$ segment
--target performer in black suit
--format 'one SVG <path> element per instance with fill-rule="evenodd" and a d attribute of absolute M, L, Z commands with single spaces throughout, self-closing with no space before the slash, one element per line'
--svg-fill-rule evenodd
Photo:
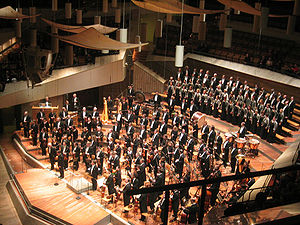
<path fill-rule="evenodd" d="M 55 162 L 55 158 L 57 155 L 57 151 L 55 146 L 52 146 L 52 144 L 50 141 L 48 144 L 48 152 L 51 165 L 50 171 L 51 170 L 55 169 L 54 168 Z"/>
<path fill-rule="evenodd" d="M 92 176 L 92 180 L 93 190 L 95 191 L 97 189 L 97 185 L 98 169 L 95 161 L 92 161 L 92 163 L 89 171 L 91 176 Z"/>
<path fill-rule="evenodd" d="M 141 194 L 141 195 L 138 200 L 139 200 L 140 206 L 141 217 L 140 219 L 141 221 L 145 221 L 146 217 L 143 214 L 148 212 L 147 207 L 147 195 L 149 194 Z M 150 186 L 147 184 L 150 182 L 145 182 L 145 187 L 146 187 Z"/>
<path fill-rule="evenodd" d="M 116 194 L 116 191 L 114 185 L 114 180 L 113 173 L 110 172 L 110 174 L 107 179 L 106 182 L 107 188 L 108 186 L 108 191 L 109 195 Z M 112 200 L 108 203 L 113 203 L 113 198 L 110 199 Z"/>
<path fill-rule="evenodd" d="M 46 132 L 46 128 L 43 128 L 39 136 L 40 146 L 42 150 L 42 155 L 46 155 L 46 149 L 48 141 L 48 133 Z"/>
<path fill-rule="evenodd" d="M 173 190 L 170 197 L 171 197 L 172 206 L 173 216 L 173 220 L 169 221 L 172 222 L 173 222 L 177 220 L 177 216 L 179 208 L 179 191 L 177 190 Z"/>
<path fill-rule="evenodd" d="M 188 223 L 191 224 L 197 222 L 197 214 L 199 210 L 199 208 L 196 202 L 196 198 L 192 198 L 194 199 L 191 199 L 192 205 L 184 209 L 184 211 L 188 216 Z"/>
<path fill-rule="evenodd" d="M 64 157 L 62 151 L 61 153 L 61 149 L 58 153 L 59 154 L 58 157 L 58 165 L 60 173 L 59 179 L 60 177 L 60 179 L 64 178 Z"/>
<path fill-rule="evenodd" d="M 32 125 L 31 126 L 31 133 L 33 146 L 37 146 L 38 128 L 39 129 L 37 124 L 36 121 L 33 121 Z"/>
<path fill-rule="evenodd" d="M 125 183 L 126 181 L 126 183 L 122 190 L 123 195 L 123 199 L 124 207 L 128 206 L 130 203 L 130 195 L 127 195 L 126 192 L 130 190 L 131 190 L 131 184 L 129 178 L 126 178 Z M 126 213 L 129 211 L 125 211 L 125 210 L 122 212 Z"/>
<path fill-rule="evenodd" d="M 242 121 L 241 126 L 238 132 L 239 136 L 239 138 L 245 138 L 245 136 L 247 132 L 247 128 L 245 126 L 245 122 L 243 122 Z"/>

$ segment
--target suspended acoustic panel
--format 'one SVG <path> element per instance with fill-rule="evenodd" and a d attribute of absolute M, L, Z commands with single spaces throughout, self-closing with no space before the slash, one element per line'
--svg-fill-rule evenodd
<path fill-rule="evenodd" d="M 177 67 L 181 67 L 183 66 L 184 50 L 184 46 L 182 45 L 176 45 L 176 49 L 175 62 L 175 66 Z"/>
<path fill-rule="evenodd" d="M 65 55 L 66 65 L 70 65 L 69 66 L 73 65 L 74 59 L 73 50 L 73 46 L 71 45 L 66 45 L 65 48 Z"/>
<path fill-rule="evenodd" d="M 156 0 L 158 1 L 152 0 L 146 0 L 142 1 L 132 0 L 133 3 L 138 6 L 145 9 L 156 12 L 164 13 L 177 14 L 181 14 L 182 12 L 182 4 L 180 1 L 174 0 Z M 209 10 L 201 9 L 184 4 L 184 8 L 183 13 L 188 14 L 212 14 L 221 13 L 225 11 L 223 10 Z"/>
<path fill-rule="evenodd" d="M 236 10 L 238 10 L 248 14 L 254 15 L 261 16 L 261 11 L 253 7 L 242 1 L 230 0 L 217 0 L 221 3 L 227 6 Z M 268 16 L 273 17 L 288 17 L 288 15 L 277 15 L 271 14 Z"/>
<path fill-rule="evenodd" d="M 227 15 L 225 14 L 221 14 L 219 24 L 219 30 L 224 30 L 226 28 L 227 24 Z"/>
<path fill-rule="evenodd" d="M 15 10 L 10 6 L 7 6 L 3 8 L 0 8 L 0 18 L 5 19 L 21 19 L 35 17 L 40 15 L 36 15 L 36 14 L 31 16 L 25 15 L 24 15 L 20 12 L 18 12 Z"/>
<path fill-rule="evenodd" d="M 37 45 L 37 30 L 35 29 L 30 29 L 30 46 L 32 47 L 36 47 Z"/>
<path fill-rule="evenodd" d="M 56 23 L 52 21 L 42 18 L 41 19 L 49 25 L 52 26 L 56 27 L 61 30 L 67 31 L 73 33 L 79 33 L 83 31 L 90 29 L 88 28 L 93 28 L 100 32 L 104 34 L 107 34 L 113 32 L 119 28 L 114 28 L 105 26 L 100 24 L 96 24 L 87 26 L 73 26 L 61 24 Z"/>
<path fill-rule="evenodd" d="M 93 28 L 89 28 L 89 29 L 77 34 L 65 36 L 53 35 L 52 36 L 59 38 L 59 40 L 78 46 L 85 48 L 93 49 L 98 50 L 124 50 L 128 49 L 137 48 L 137 47 L 147 45 L 148 43 L 137 44 L 123 43 L 109 38 L 95 29 Z"/>

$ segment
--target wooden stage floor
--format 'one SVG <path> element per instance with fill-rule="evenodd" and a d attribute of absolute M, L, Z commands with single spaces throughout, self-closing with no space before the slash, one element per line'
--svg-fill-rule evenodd
<path fill-rule="evenodd" d="M 32 205 L 69 223 L 74 224 L 95 224 L 110 215 L 105 210 L 80 194 L 80 200 L 75 199 L 78 195 L 66 187 L 66 183 L 50 172 L 43 169 L 28 169 L 26 173 L 20 173 L 15 175 L 25 194 Z"/>

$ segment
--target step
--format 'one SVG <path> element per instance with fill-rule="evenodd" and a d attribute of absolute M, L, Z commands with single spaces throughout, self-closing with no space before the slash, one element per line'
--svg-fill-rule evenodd
<path fill-rule="evenodd" d="M 300 109 L 294 108 L 294 109 L 293 113 L 297 115 L 300 115 Z"/>
<path fill-rule="evenodd" d="M 281 143 L 285 143 L 284 138 L 285 140 L 285 137 L 281 135 L 277 134 L 275 136 Z"/>
<path fill-rule="evenodd" d="M 299 123 L 300 123 L 300 116 L 298 116 L 294 114 L 293 113 L 292 118 L 293 120 Z"/>
<path fill-rule="evenodd" d="M 291 136 L 292 136 L 292 130 L 289 129 L 285 127 L 282 127 L 282 129 L 283 131 Z"/>
<path fill-rule="evenodd" d="M 300 109 L 300 104 L 299 103 L 295 103 L 295 107 L 299 109 Z"/>
<path fill-rule="evenodd" d="M 286 121 L 293 127 L 297 129 L 299 128 L 299 124 L 293 121 L 289 120 Z"/>

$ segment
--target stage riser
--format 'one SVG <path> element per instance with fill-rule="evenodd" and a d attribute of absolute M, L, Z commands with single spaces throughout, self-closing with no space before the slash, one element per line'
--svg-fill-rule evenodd
<path fill-rule="evenodd" d="M 28 210 L 27 209 L 19 195 L 17 190 L 14 185 L 12 181 L 8 181 L 7 185 L 6 186 L 7 189 L 11 199 L 18 214 L 20 221 L 21 219 L 22 224 L 40 225 L 44 225 L 49 224 L 29 214 Z"/>
<path fill-rule="evenodd" d="M 20 154 L 24 161 L 25 161 L 31 166 L 35 168 L 44 168 L 38 161 L 38 160 L 34 158 L 30 155 L 26 153 L 26 152 L 23 148 L 20 141 L 16 138 L 13 138 L 13 143 L 15 147 L 18 151 L 19 155 Z"/>

